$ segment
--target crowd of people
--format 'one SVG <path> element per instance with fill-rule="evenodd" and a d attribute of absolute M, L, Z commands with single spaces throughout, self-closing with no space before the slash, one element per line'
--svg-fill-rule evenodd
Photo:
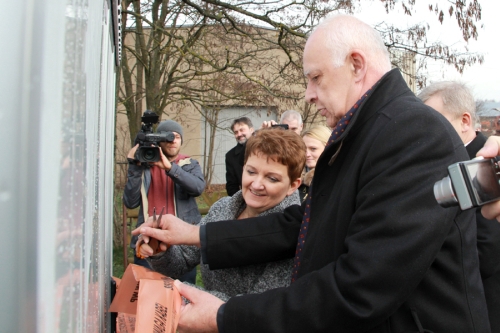
<path fill-rule="evenodd" d="M 316 106 L 327 125 L 305 129 L 300 113 L 291 109 L 283 113 L 280 124 L 288 124 L 288 130 L 273 126 L 276 121 L 265 121 L 257 131 L 248 117 L 236 118 L 230 126 L 238 144 L 226 154 L 227 195 L 213 205 L 202 219 L 192 202 L 202 192 L 205 185 L 198 161 L 180 154 L 182 127 L 171 120 L 160 123 L 158 129 L 175 132 L 176 140 L 162 144 L 160 161 L 145 165 L 135 159 L 135 146 L 129 153 L 129 178 L 123 202 L 130 207 L 142 207 L 137 227 L 133 232 L 138 262 L 186 283 L 175 282 L 176 287 L 188 302 L 182 306 L 178 332 L 435 332 L 500 332 L 500 234 L 500 200 L 464 212 L 457 206 L 445 208 L 438 204 L 433 192 L 433 185 L 448 174 L 447 166 L 479 156 L 487 158 L 500 155 L 500 137 L 486 138 L 475 130 L 475 102 L 467 87 L 457 82 L 441 82 L 430 85 L 417 96 L 409 89 L 399 70 L 392 68 L 387 48 L 376 30 L 351 15 L 335 15 L 324 19 L 309 36 L 303 52 L 303 66 L 307 84 L 305 99 Z M 196 286 L 184 277 L 199 265 L 204 287 Z M 153 207 L 169 207 L 157 228 L 151 216 Z M 148 244 L 152 238 L 161 241 L 163 252 L 157 253 Z"/>

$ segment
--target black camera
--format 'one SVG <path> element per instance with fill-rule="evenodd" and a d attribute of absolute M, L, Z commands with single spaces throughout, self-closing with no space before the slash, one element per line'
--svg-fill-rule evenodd
<path fill-rule="evenodd" d="M 134 158 L 143 163 L 155 162 L 160 160 L 160 150 L 158 143 L 161 142 L 173 142 L 175 138 L 174 132 L 167 132 L 153 133 L 152 128 L 154 124 L 158 123 L 159 117 L 157 114 L 150 110 L 146 110 L 141 118 L 142 124 L 140 132 L 137 135 L 134 145 L 139 143 L 139 145 Z"/>
<path fill-rule="evenodd" d="M 500 200 L 500 168 L 498 164 L 500 157 L 485 159 L 481 156 L 469 161 L 460 162 L 453 164 L 448 167 L 449 176 L 445 177 L 440 181 L 436 182 L 434 186 L 434 194 L 437 201 L 442 207 L 447 207 L 459 205 L 462 210 L 481 206 L 487 203 Z"/>
<path fill-rule="evenodd" d="M 275 124 L 271 126 L 274 127 L 279 127 L 284 129 L 287 130 L 289 129 L 289 125 L 287 124 Z"/>

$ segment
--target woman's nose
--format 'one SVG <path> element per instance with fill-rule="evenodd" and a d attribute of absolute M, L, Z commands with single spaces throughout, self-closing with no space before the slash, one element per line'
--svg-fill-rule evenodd
<path fill-rule="evenodd" d="M 262 189 L 263 187 L 263 181 L 261 177 L 257 177 L 251 184 L 251 187 L 255 189 Z"/>

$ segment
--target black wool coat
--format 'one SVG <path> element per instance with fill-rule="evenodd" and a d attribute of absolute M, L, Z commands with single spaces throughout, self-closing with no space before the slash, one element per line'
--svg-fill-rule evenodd
<path fill-rule="evenodd" d="M 481 278 L 483 282 L 487 305 L 490 324 L 492 333 L 500 333 L 500 223 L 496 220 L 489 220 L 483 217 L 481 213 L 481 208 L 476 208 L 477 235 L 477 244 L 479 256 Z M 482 148 L 487 139 L 482 133 L 478 132 L 476 137 L 465 147 L 471 159 L 475 157 L 477 152 Z"/>
<path fill-rule="evenodd" d="M 417 99 L 407 86 L 398 70 L 391 70 L 379 81 L 355 114 L 338 143 L 327 147 L 318 161 L 312 186 L 311 218 L 298 279 L 290 287 L 271 290 L 259 295 L 248 295 L 232 298 L 225 304 L 220 321 L 224 332 L 378 332 L 404 333 L 415 332 L 454 333 L 489 332 L 486 304 L 479 272 L 474 210 L 462 212 L 457 208 L 441 208 L 433 196 L 433 184 L 447 175 L 447 165 L 469 159 L 464 146 L 454 129 L 446 119 Z M 203 246 L 211 269 L 293 257 L 304 207 L 292 206 L 283 213 L 248 220 L 221 222 L 205 226 Z"/>
<path fill-rule="evenodd" d="M 227 152 L 225 156 L 226 174 L 226 190 L 228 195 L 231 196 L 233 195 L 241 189 L 242 180 L 242 176 L 244 161 L 244 157 L 246 144 L 238 144 Z"/>

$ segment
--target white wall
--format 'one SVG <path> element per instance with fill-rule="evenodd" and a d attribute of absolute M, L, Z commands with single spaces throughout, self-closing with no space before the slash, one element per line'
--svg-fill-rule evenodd
<path fill-rule="evenodd" d="M 0 210 L 2 214 L 2 239 L 0 249 L 3 256 L 0 278 L 0 332 L 101 332 L 110 331 L 106 317 L 111 262 L 112 222 L 115 59 L 114 51 L 110 0 L 66 0 L 19 0 L 8 4 L 8 12 L 0 22 L 0 40 L 2 40 L 0 88 L 2 95 L 0 103 L 0 154 L 2 161 L 0 168 Z"/>

